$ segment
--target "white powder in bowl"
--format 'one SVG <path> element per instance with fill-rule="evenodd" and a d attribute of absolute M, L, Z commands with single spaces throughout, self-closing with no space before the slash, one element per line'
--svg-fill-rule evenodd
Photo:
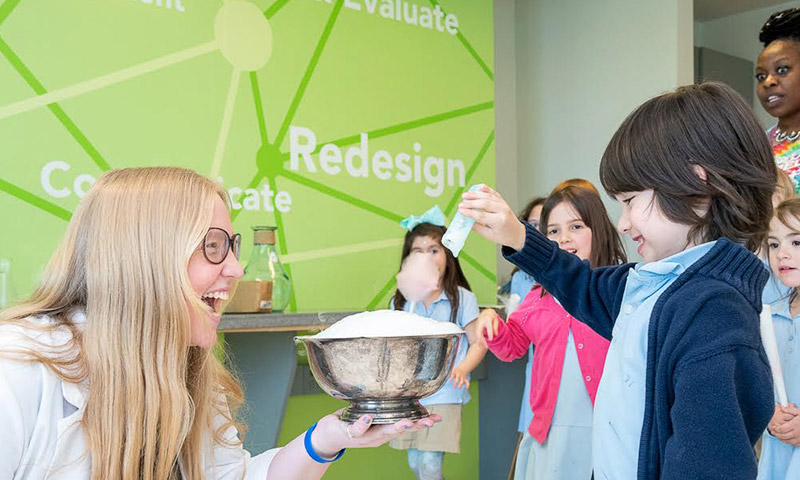
<path fill-rule="evenodd" d="M 327 329 L 315 335 L 314 338 L 342 338 L 375 337 L 414 336 L 450 334 L 459 334 L 464 333 L 462 329 L 452 322 L 441 322 L 414 314 L 402 311 L 392 310 L 379 310 L 351 315 L 337 322 Z"/>

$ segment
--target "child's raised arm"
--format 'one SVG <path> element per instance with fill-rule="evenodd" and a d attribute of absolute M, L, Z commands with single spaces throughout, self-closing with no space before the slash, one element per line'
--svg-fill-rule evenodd
<path fill-rule="evenodd" d="M 503 255 L 510 261 L 532 276 L 551 294 L 555 297 L 568 312 L 604 337 L 610 340 L 614 322 L 618 313 L 630 264 L 592 269 L 588 262 L 558 248 L 557 244 L 551 241 L 532 226 L 522 224 L 499 194 L 488 187 L 482 187 L 481 191 L 464 193 L 459 209 L 462 214 L 476 220 L 474 230 L 486 238 L 503 246 Z"/>

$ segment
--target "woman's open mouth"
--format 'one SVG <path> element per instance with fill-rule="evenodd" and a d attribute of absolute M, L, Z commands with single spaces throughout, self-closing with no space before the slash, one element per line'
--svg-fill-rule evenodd
<path fill-rule="evenodd" d="M 213 312 L 218 313 L 223 302 L 229 299 L 227 291 L 217 291 L 215 292 L 209 292 L 205 294 L 200 299 L 205 303 L 211 308 Z"/>

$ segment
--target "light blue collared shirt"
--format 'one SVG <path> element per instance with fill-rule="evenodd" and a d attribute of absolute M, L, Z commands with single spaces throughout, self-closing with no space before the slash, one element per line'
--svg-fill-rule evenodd
<path fill-rule="evenodd" d="M 530 403 L 531 374 L 533 358 L 533 343 L 528 348 L 528 360 L 525 369 L 525 384 L 522 397 L 518 426 L 518 432 L 527 432 L 530 424 L 533 418 L 533 412 Z M 518 295 L 521 303 L 536 283 L 532 277 L 522 270 L 518 270 L 512 275 L 510 293 Z"/>
<path fill-rule="evenodd" d="M 611 343 L 596 397 L 593 421 L 593 439 L 592 443 L 594 478 L 598 480 L 635 480 L 637 476 L 639 449 L 645 406 L 646 366 L 649 322 L 654 307 L 661 294 L 688 268 L 714 247 L 715 241 L 696 246 L 659 261 L 637 265 L 631 269 L 625 285 L 620 311 L 613 328 Z"/>
<path fill-rule="evenodd" d="M 792 317 L 788 298 L 782 298 L 771 305 L 773 313 L 772 319 L 778 348 L 780 362 L 789 403 L 800 404 L 800 336 L 800 315 Z M 800 447 L 795 447 L 782 442 L 765 431 L 763 438 L 762 450 L 759 465 L 758 480 L 779 480 L 800 478 Z M 779 401 L 776 394 L 775 403 Z"/>
<path fill-rule="evenodd" d="M 536 283 L 532 276 L 521 270 L 519 270 L 513 273 L 511 280 L 510 294 L 517 294 L 521 303 Z"/>
<path fill-rule="evenodd" d="M 463 387 L 459 389 L 455 387 L 450 379 L 436 392 L 429 396 L 421 399 L 420 403 L 425 406 L 443 404 L 466 404 L 471 398 L 467 388 Z M 459 287 L 459 300 L 458 313 L 456 321 L 457 325 L 463 329 L 470 323 L 476 319 L 480 313 L 476 295 L 469 290 Z M 440 295 L 427 309 L 423 302 L 416 303 L 414 313 L 441 322 L 450 322 L 451 310 L 451 305 L 444 291 Z M 462 334 L 457 353 L 453 366 L 457 366 L 465 357 L 469 346 L 469 342 L 466 334 Z M 408 311 L 410 307 L 410 302 L 406 302 L 403 310 Z"/>

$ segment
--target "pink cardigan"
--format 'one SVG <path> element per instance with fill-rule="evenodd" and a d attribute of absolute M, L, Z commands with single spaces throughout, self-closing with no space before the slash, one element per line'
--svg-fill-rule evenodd
<path fill-rule="evenodd" d="M 530 344 L 535 345 L 531 376 L 530 402 L 534 415 L 528 431 L 541 445 L 546 439 L 551 423 L 558 395 L 569 332 L 572 331 L 581 372 L 583 376 L 585 385 L 593 405 L 609 345 L 608 341 L 569 314 L 548 294 L 541 296 L 541 286 L 531 290 L 515 312 L 510 315 L 507 322 L 499 321 L 498 333 L 491 342 L 487 340 L 490 349 L 500 360 L 511 361 L 525 355 Z"/>

